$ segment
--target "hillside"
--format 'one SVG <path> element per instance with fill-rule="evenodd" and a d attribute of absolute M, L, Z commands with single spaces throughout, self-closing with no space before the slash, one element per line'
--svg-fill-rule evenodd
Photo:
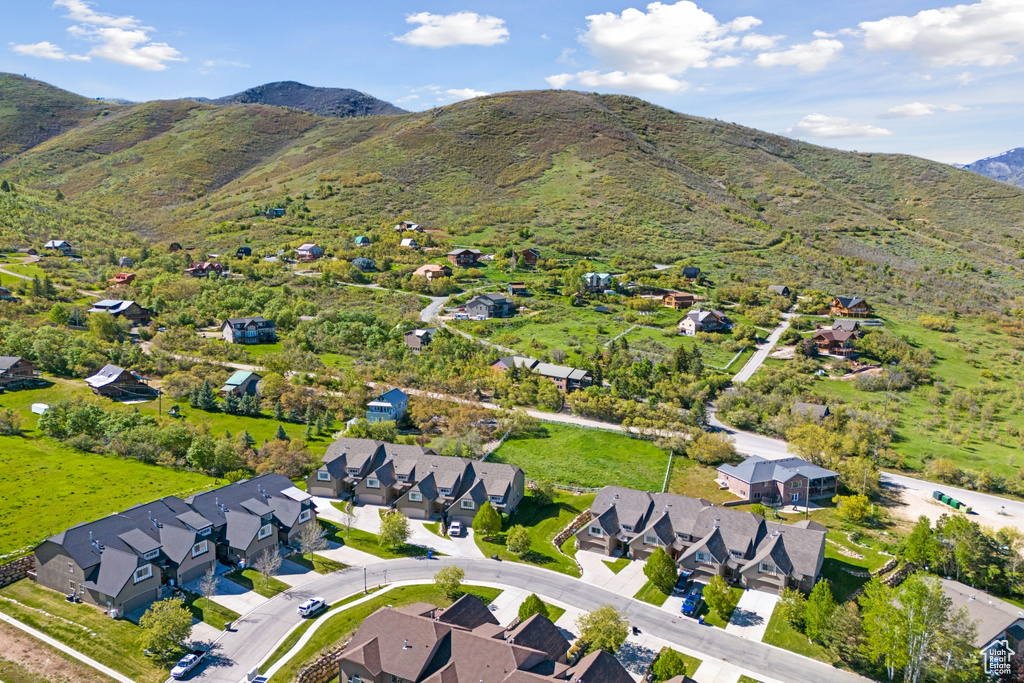
<path fill-rule="evenodd" d="M 261 85 L 230 96 L 209 100 L 214 105 L 245 104 L 260 104 L 293 108 L 322 116 L 347 117 L 402 114 L 407 112 L 389 103 L 353 89 L 347 89 L 310 86 L 292 81 L 285 81 Z"/>
<path fill-rule="evenodd" d="M 308 236 L 328 246 L 345 242 L 350 232 L 379 230 L 404 217 L 418 220 L 452 243 L 490 247 L 529 241 L 552 255 L 592 257 L 621 268 L 679 261 L 700 265 L 715 278 L 748 275 L 859 294 L 912 308 L 1002 306 L 1021 295 L 1018 272 L 1024 250 L 1024 192 L 970 172 L 910 156 L 840 152 L 720 121 L 682 115 L 632 97 L 560 91 L 503 93 L 430 111 L 385 117 L 327 118 L 267 105 L 221 107 L 187 100 L 129 105 L 41 143 L 0 166 L 0 176 L 45 190 L 61 189 L 73 203 L 115 209 L 139 232 L 158 240 L 176 239 L 211 248 L 231 248 L 242 236 L 266 246 Z M 288 216 L 277 221 L 253 221 L 257 207 L 288 205 Z"/>
<path fill-rule="evenodd" d="M 1020 186 L 1024 185 L 1024 146 L 962 166 L 968 170 L 1004 182 Z"/>
<path fill-rule="evenodd" d="M 13 74 L 0 73 L 0 161 L 62 133 L 105 113 L 118 105 L 89 99 L 60 89 L 40 81 Z"/>

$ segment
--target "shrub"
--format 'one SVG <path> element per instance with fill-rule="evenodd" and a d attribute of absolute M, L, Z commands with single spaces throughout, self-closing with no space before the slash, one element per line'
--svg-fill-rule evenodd
<path fill-rule="evenodd" d="M 927 329 L 950 333 L 956 331 L 956 326 L 949 320 L 939 316 L 923 314 L 917 318 L 918 324 Z"/>

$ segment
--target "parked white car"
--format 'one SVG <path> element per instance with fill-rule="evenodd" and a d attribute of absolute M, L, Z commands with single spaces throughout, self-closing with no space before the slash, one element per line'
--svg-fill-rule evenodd
<path fill-rule="evenodd" d="M 199 664 L 206 654 L 205 652 L 196 653 L 194 652 L 188 654 L 181 658 L 171 670 L 170 674 L 172 678 L 177 679 L 183 678 Z"/>
<path fill-rule="evenodd" d="M 448 529 L 448 535 L 453 538 L 461 536 L 462 532 L 462 525 L 460 521 L 456 520 L 451 523 Z"/>

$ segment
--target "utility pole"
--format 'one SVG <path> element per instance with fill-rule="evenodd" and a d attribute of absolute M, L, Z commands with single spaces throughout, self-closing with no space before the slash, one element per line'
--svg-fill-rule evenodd
<path fill-rule="evenodd" d="M 366 568 L 364 565 L 363 569 L 364 579 L 364 594 L 368 594 L 367 585 L 367 581 Z"/>

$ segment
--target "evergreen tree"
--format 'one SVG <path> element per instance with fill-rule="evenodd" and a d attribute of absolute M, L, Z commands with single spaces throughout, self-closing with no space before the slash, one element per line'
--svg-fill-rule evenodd
<path fill-rule="evenodd" d="M 307 425 L 303 433 L 303 438 L 308 442 L 312 437 L 313 428 L 312 425 Z"/>
<path fill-rule="evenodd" d="M 282 424 L 279 423 L 276 431 L 274 437 L 275 440 L 289 441 L 290 439 L 284 429 Z"/>
<path fill-rule="evenodd" d="M 273 408 L 273 413 L 274 419 L 280 422 L 285 421 L 285 415 L 283 407 L 280 401 L 276 401 Z"/>
<path fill-rule="evenodd" d="M 234 394 L 229 392 L 224 399 L 223 411 L 229 414 L 237 414 L 239 411 L 240 401 Z"/>
<path fill-rule="evenodd" d="M 45 275 L 43 282 L 43 291 L 44 295 L 48 298 L 53 298 L 56 294 L 56 289 L 49 275 Z"/>
<path fill-rule="evenodd" d="M 672 365 L 676 373 L 688 373 L 690 357 L 686 349 L 684 344 L 680 344 L 680 346 L 674 351 L 672 359 Z"/>
<path fill-rule="evenodd" d="M 315 418 L 315 413 L 313 409 L 312 405 L 308 406 L 305 414 L 304 421 L 307 426 L 312 426 L 314 422 Z"/>
<path fill-rule="evenodd" d="M 298 408 L 294 408 L 289 410 L 287 414 L 287 420 L 291 422 L 300 422 L 302 419 L 302 412 Z"/>
<path fill-rule="evenodd" d="M 7 193 L 11 191 L 11 186 L 8 180 L 4 179 L 0 184 L 0 191 Z"/>
<path fill-rule="evenodd" d="M 65 196 L 63 192 L 58 188 L 55 195 L 55 200 L 59 202 L 64 200 Z"/>
<path fill-rule="evenodd" d="M 33 296 L 40 297 L 43 295 L 43 287 L 41 282 L 38 277 L 39 276 L 34 276 L 32 282 L 32 292 Z"/>
<path fill-rule="evenodd" d="M 675 585 L 678 575 L 676 563 L 668 554 L 663 547 L 659 546 L 648 558 L 644 567 L 644 573 L 647 577 L 662 593 L 669 594 Z"/>
<path fill-rule="evenodd" d="M 251 448 L 256 445 L 256 440 L 251 436 L 247 430 L 243 430 L 239 436 L 239 443 L 247 448 Z"/>
<path fill-rule="evenodd" d="M 702 378 L 704 367 L 701 350 L 700 347 L 695 345 L 690 355 L 688 370 L 688 374 L 692 375 L 698 379 Z"/>
<path fill-rule="evenodd" d="M 539 614 L 545 617 L 549 617 L 549 612 L 546 604 L 535 594 L 530 594 L 519 607 L 518 615 L 520 622 L 525 621 L 534 615 Z"/>
<path fill-rule="evenodd" d="M 208 411 L 213 410 L 216 406 L 216 395 L 210 383 L 207 379 L 203 384 L 195 389 L 190 396 L 189 400 L 191 407 Z"/>

